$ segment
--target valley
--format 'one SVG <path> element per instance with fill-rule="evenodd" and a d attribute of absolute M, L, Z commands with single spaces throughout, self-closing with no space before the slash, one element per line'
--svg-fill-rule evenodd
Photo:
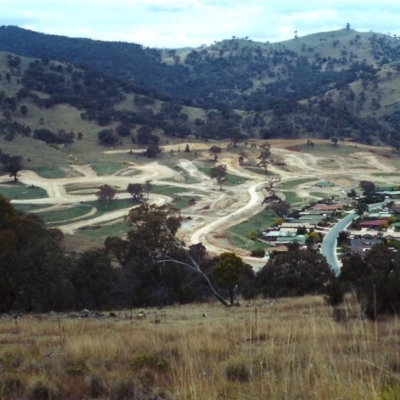
<path fill-rule="evenodd" d="M 281 181 L 276 188 L 281 199 L 289 199 L 293 209 L 306 207 L 311 201 L 321 200 L 321 196 L 338 198 L 346 198 L 345 191 L 357 187 L 360 180 L 371 180 L 382 186 L 397 185 L 400 163 L 400 157 L 384 147 L 374 147 L 342 142 L 334 147 L 330 141 L 316 140 L 313 149 L 308 149 L 303 140 L 271 140 L 271 159 L 280 160 L 280 166 L 270 165 L 267 173 L 257 166 L 259 152 L 258 147 L 265 142 L 254 140 L 245 145 L 239 143 L 237 148 L 226 148 L 227 143 L 217 143 L 223 150 L 217 163 L 211 162 L 208 150 L 212 143 L 183 142 L 189 144 L 191 151 L 187 153 L 178 150 L 182 145 L 177 144 L 165 145 L 164 151 L 157 160 L 148 162 L 143 157 L 132 155 L 126 150 L 104 150 L 103 155 L 111 160 L 116 154 L 125 157 L 123 168 L 110 174 L 98 175 L 90 164 L 70 164 L 70 168 L 78 175 L 61 178 L 45 178 L 32 171 L 22 170 L 19 182 L 27 187 L 41 188 L 47 195 L 40 198 L 11 200 L 14 205 L 49 219 L 49 225 L 61 229 L 65 235 L 66 243 L 81 241 L 81 250 L 96 243 L 100 247 L 110 231 L 117 228 L 123 237 L 129 229 L 124 220 L 130 209 L 140 204 L 133 202 L 126 188 L 130 183 L 143 183 L 151 179 L 153 187 L 147 202 L 159 205 L 169 203 L 173 206 L 179 202 L 183 222 L 178 236 L 188 245 L 202 242 L 211 254 L 219 254 L 225 251 L 234 251 L 250 264 L 259 269 L 266 261 L 249 256 L 249 251 L 236 244 L 229 233 L 229 229 L 265 212 L 261 204 L 266 194 L 264 189 L 270 177 L 280 177 Z M 201 171 L 216 164 L 226 164 L 229 176 L 221 191 L 217 182 Z M 108 184 L 117 189 L 116 199 L 106 208 L 99 202 L 95 194 L 99 186 Z M 242 238 L 256 247 L 267 247 L 266 243 L 251 241 L 248 237 L 250 231 L 241 233 Z M 322 180 L 328 180 L 334 183 L 335 187 L 315 188 L 315 183 Z M 13 186 L 8 176 L 1 176 L 0 189 Z M 84 238 L 92 234 L 97 238 L 86 243 Z M 239 165 L 238 156 L 243 155 L 245 161 L 243 166 Z M 61 214 L 69 210 L 70 218 Z M 234 183 L 240 177 L 240 183 Z"/>

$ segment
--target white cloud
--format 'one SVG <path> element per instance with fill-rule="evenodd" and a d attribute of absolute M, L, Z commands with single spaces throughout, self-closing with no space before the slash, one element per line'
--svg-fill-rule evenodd
<path fill-rule="evenodd" d="M 197 46 L 236 36 L 241 37 L 247 36 L 254 40 L 267 41 L 277 41 L 291 39 L 296 29 L 300 36 L 321 31 L 327 31 L 343 28 L 348 21 L 355 30 L 400 33 L 397 23 L 400 16 L 400 2 L 392 0 L 381 1 L 361 0 L 304 0 L 298 1 L 280 0 L 107 0 L 0 0 L 0 24 L 17 25 L 42 32 L 77 37 L 89 37 L 93 39 L 131 41 L 148 46 L 167 47 L 176 47 Z"/>

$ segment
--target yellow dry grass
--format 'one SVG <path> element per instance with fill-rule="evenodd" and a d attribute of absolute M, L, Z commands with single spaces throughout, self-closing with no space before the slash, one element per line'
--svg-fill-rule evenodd
<path fill-rule="evenodd" d="M 250 306 L 225 309 L 218 304 L 193 305 L 145 310 L 147 318 L 137 318 L 137 312 L 118 313 L 118 318 L 74 319 L 63 316 L 24 317 L 16 320 L 11 318 L 0 320 L 0 398 L 103 399 L 146 398 L 169 399 L 367 399 L 399 399 L 400 370 L 399 345 L 400 324 L 397 319 L 388 319 L 375 324 L 362 318 L 352 298 L 348 298 L 344 307 L 332 317 L 333 310 L 325 305 L 321 297 L 308 297 L 299 299 L 286 299 L 273 302 L 261 300 Z"/>

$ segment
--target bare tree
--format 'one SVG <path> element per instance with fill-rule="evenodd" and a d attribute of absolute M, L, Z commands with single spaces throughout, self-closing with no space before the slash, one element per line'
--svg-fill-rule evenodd
<path fill-rule="evenodd" d="M 274 187 L 275 184 L 280 182 L 282 178 L 278 177 L 274 177 L 268 180 L 266 186 L 263 188 L 267 191 L 268 195 L 264 197 L 264 198 L 261 204 L 262 205 L 266 204 L 268 206 L 273 203 L 279 202 L 283 201 L 275 194 L 277 192 L 276 191 Z"/>

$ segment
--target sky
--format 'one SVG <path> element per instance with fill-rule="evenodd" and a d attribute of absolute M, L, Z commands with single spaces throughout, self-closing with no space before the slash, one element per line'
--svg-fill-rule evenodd
<path fill-rule="evenodd" d="M 352 29 L 362 32 L 370 31 L 400 35 L 400 0 L 394 0 L 236 0 L 0 0 L 0 25 L 12 25 L 44 33 L 111 41 L 131 42 L 151 47 L 164 48 L 198 47 L 235 36 L 239 38 L 246 37 L 255 41 L 274 42 L 292 39 L 296 30 L 299 37 L 312 33 L 342 29 L 350 22 Z"/>

